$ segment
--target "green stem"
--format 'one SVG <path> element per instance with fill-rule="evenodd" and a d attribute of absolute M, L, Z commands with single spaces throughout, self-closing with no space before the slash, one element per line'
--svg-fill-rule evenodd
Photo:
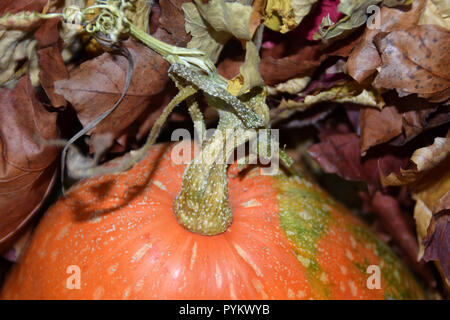
<path fill-rule="evenodd" d="M 186 65 L 192 68 L 193 67 L 210 75 L 215 75 L 217 72 L 214 65 L 205 54 L 205 53 L 199 50 L 179 47 L 168 44 L 154 37 L 137 27 L 133 23 L 129 22 L 129 31 L 132 36 L 138 39 L 150 48 L 162 56 L 172 64 L 177 63 Z"/>
<path fill-rule="evenodd" d="M 213 137 L 204 143 L 199 153 L 186 168 L 183 175 L 182 188 L 174 203 L 174 210 L 179 223 L 192 232 L 205 235 L 216 235 L 225 232 L 232 222 L 232 212 L 229 204 L 228 197 L 227 160 L 233 152 L 236 146 L 246 141 L 246 136 L 240 120 L 233 114 L 229 112 L 222 112 L 218 128 Z"/>

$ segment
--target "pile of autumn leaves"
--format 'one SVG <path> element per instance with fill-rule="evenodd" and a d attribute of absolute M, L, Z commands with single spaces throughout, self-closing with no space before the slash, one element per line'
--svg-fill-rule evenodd
<path fill-rule="evenodd" d="M 414 270 L 431 284 L 435 279 L 425 261 L 435 261 L 444 278 L 450 279 L 449 251 L 450 169 L 450 106 L 450 7 L 446 0 L 385 1 L 377 0 L 303 0 L 208 1 L 163 0 L 156 2 L 134 0 L 128 16 L 138 26 L 166 43 L 200 49 L 207 53 L 222 75 L 229 79 L 228 90 L 237 96 L 263 84 L 267 85 L 272 126 L 287 131 L 313 127 L 311 139 L 300 138 L 294 150 L 308 150 L 297 155 L 303 158 L 312 157 L 324 172 L 337 174 L 345 180 L 362 182 L 368 187 L 358 190 L 366 211 L 376 218 L 376 227 Z M 40 207 L 54 186 L 60 149 L 42 144 L 44 140 L 66 139 L 110 108 L 123 92 L 128 63 L 126 58 L 104 50 L 87 35 L 57 19 L 28 21 L 0 18 L 0 182 L 0 251 L 13 247 L 17 233 Z M 133 57 L 134 69 L 130 87 L 124 100 L 116 110 L 90 132 L 86 144 L 90 153 L 103 153 L 106 149 L 109 156 L 138 147 L 163 108 L 176 91 L 167 74 L 169 64 L 156 53 L 131 38 L 123 42 Z M 93 0 L 8 0 L 0 2 L 0 17 L 25 11 L 58 12 L 65 6 L 74 4 L 82 8 L 92 4 Z M 176 126 L 187 119 L 186 112 L 177 112 L 169 120 Z M 207 123 L 216 121 L 216 113 L 204 110 Z M 366 22 L 369 12 L 379 12 L 368 28 Z M 6 253 L 13 261 L 18 254 L 10 251 Z"/>

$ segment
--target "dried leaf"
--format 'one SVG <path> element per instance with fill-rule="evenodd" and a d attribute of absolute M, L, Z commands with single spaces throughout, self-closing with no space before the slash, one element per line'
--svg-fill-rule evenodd
<path fill-rule="evenodd" d="M 56 94 L 54 88 L 54 82 L 60 80 L 65 79 L 69 77 L 69 73 L 65 65 L 59 49 L 53 46 L 41 49 L 37 52 L 39 58 L 40 74 L 39 73 L 40 82 L 50 100 L 51 104 L 55 107 L 61 107 L 66 106 L 67 103 L 63 96 Z"/>
<path fill-rule="evenodd" d="M 389 142 L 390 145 L 399 146 L 404 145 L 425 131 L 438 127 L 450 122 L 450 106 L 438 105 L 429 102 L 423 98 L 419 98 L 415 95 L 411 95 L 404 97 L 398 97 L 397 92 L 392 91 L 382 95 L 389 106 L 394 106 L 401 115 L 402 133 Z"/>
<path fill-rule="evenodd" d="M 296 94 L 303 91 L 307 86 L 309 83 L 311 79 L 310 77 L 306 76 L 307 77 L 296 78 L 290 79 L 283 83 L 280 83 L 272 87 L 268 86 L 268 91 L 269 95 L 275 95 L 283 93 Z"/>
<path fill-rule="evenodd" d="M 368 155 L 362 159 L 360 155 L 360 141 L 357 135 L 353 133 L 349 133 L 324 130 L 321 134 L 321 142 L 310 147 L 308 152 L 318 163 L 325 172 L 337 174 L 347 180 L 356 181 L 364 181 L 368 184 L 369 193 L 363 195 L 366 211 L 374 214 L 378 217 L 377 221 L 381 224 L 383 231 L 387 232 L 401 250 L 406 261 L 415 271 L 419 273 L 429 282 L 433 284 L 433 278 L 424 262 L 416 262 L 418 247 L 415 239 L 411 217 L 405 213 L 399 203 L 399 195 L 394 196 L 382 188 L 379 175 L 376 169 L 379 165 L 381 172 L 388 172 L 397 171 L 403 165 L 407 159 L 396 155 L 389 150 L 378 150 L 379 152 Z M 399 154 L 405 154 L 405 150 Z"/>
<path fill-rule="evenodd" d="M 449 251 L 450 245 L 449 241 L 450 237 L 450 214 L 448 213 L 437 219 L 432 233 L 423 240 L 426 246 L 425 252 L 423 257 L 425 261 L 436 261 L 439 267 L 442 271 L 443 277 L 446 282 L 446 286 L 450 288 L 450 258 Z"/>
<path fill-rule="evenodd" d="M 419 272 L 421 267 L 423 268 L 423 261 L 422 266 L 417 264 L 417 253 L 419 249 L 410 222 L 410 217 L 407 213 L 403 211 L 399 204 L 398 200 L 391 196 L 383 194 L 378 190 L 371 199 L 371 212 L 376 215 L 383 228 L 393 239 L 397 246 L 401 248 L 403 253 L 405 253 L 409 265 L 410 265 Z"/>
<path fill-rule="evenodd" d="M 312 7 L 318 0 L 268 0 L 265 9 L 265 19 L 264 24 L 270 29 L 284 33 L 294 29 L 298 26 L 306 15 L 310 12 Z"/>
<path fill-rule="evenodd" d="M 44 7 L 47 4 L 48 0 L 2 0 L 0 3 L 0 17 L 8 13 L 14 14 L 23 11 L 41 11 Z"/>
<path fill-rule="evenodd" d="M 375 42 L 379 50 L 382 54 L 382 64 L 378 74 L 374 82 L 375 87 L 379 88 L 396 89 L 399 95 L 402 96 L 417 93 L 419 97 L 423 97 L 428 99 L 432 102 L 438 102 L 447 100 L 450 95 L 450 32 L 440 27 L 432 25 L 424 25 L 422 26 L 414 26 L 407 30 L 401 31 L 393 31 L 384 37 L 376 38 Z"/>
<path fill-rule="evenodd" d="M 348 74 L 360 83 L 366 79 L 375 72 L 377 67 L 381 66 L 381 58 L 373 41 L 373 38 L 380 33 L 386 33 L 397 30 L 403 30 L 408 28 L 413 25 L 417 24 L 425 3 L 428 0 L 415 0 L 410 8 L 397 8 L 381 7 L 379 20 L 380 24 L 380 28 L 366 28 L 359 42 L 349 56 L 347 63 Z"/>
<path fill-rule="evenodd" d="M 228 91 L 237 96 L 249 92 L 253 87 L 263 86 L 264 84 L 263 80 L 260 75 L 259 70 L 260 59 L 258 50 L 255 44 L 251 41 L 246 41 L 246 55 L 244 64 L 240 68 L 240 75 L 233 79 L 229 81 Z"/>
<path fill-rule="evenodd" d="M 14 89 L 0 89 L 0 155 L 0 210 L 1 214 L 0 225 L 0 247 L 14 235 L 29 219 L 39 208 L 50 189 L 56 173 L 54 164 L 58 153 L 57 149 L 53 147 L 45 147 L 35 140 L 36 136 L 43 140 L 56 139 L 59 135 L 56 125 L 56 114 L 48 112 L 37 100 L 28 77 L 22 77 Z"/>
<path fill-rule="evenodd" d="M 384 105 L 384 102 L 379 94 L 375 90 L 367 89 L 362 89 L 349 83 L 349 84 L 334 87 L 328 90 L 322 91 L 315 95 L 309 95 L 305 97 L 304 103 L 307 105 L 311 105 L 323 102 L 352 103 L 360 105 L 369 106 L 381 109 Z"/>
<path fill-rule="evenodd" d="M 356 28 L 364 24 L 367 19 L 367 9 L 368 7 L 382 2 L 382 0 L 341 0 L 337 9 L 346 16 L 335 23 L 328 16 L 324 17 L 318 31 L 314 36 L 314 39 L 330 39 L 338 36 L 348 31 Z"/>
<path fill-rule="evenodd" d="M 432 24 L 437 25 L 450 30 L 450 2 L 447 0 L 427 0 L 424 12 L 422 14 L 418 23 L 420 25 Z"/>
<path fill-rule="evenodd" d="M 320 143 L 315 144 L 309 148 L 308 152 L 316 161 L 325 172 L 337 174 L 346 180 L 357 181 L 365 181 L 370 185 L 378 186 L 379 185 L 377 173 L 373 174 L 373 166 L 374 164 L 369 161 L 364 163 L 363 162 L 360 156 L 360 144 L 358 136 L 353 133 L 334 133 L 330 134 L 322 134 Z"/>
<path fill-rule="evenodd" d="M 260 72 L 262 77 L 267 85 L 274 85 L 278 83 L 284 82 L 290 79 L 306 76 L 311 76 L 313 71 L 317 68 L 326 57 L 325 55 L 321 55 L 319 45 L 313 44 L 314 45 L 300 46 L 295 52 L 283 57 L 279 58 L 271 56 L 263 56 L 260 65 Z"/>
<path fill-rule="evenodd" d="M 38 60 L 36 52 L 37 40 L 32 37 L 32 33 L 39 27 L 42 22 L 35 14 L 25 12 L 16 14 L 7 14 L 0 18 L 0 86 L 3 86 L 10 81 L 16 80 L 29 71 L 32 83 L 36 87 L 39 83 L 39 76 Z"/>
<path fill-rule="evenodd" d="M 104 112 L 113 106 L 124 90 L 126 69 L 129 65 L 124 57 L 105 53 L 100 56 L 84 63 L 72 70 L 68 79 L 55 82 L 55 92 L 64 96 L 74 107 L 81 124 L 86 125 Z M 116 110 L 91 131 L 91 136 L 97 133 L 113 132 L 115 137 L 120 136 L 127 127 L 139 117 L 150 104 L 154 96 L 163 90 L 168 80 L 167 72 L 168 64 L 163 58 L 142 44 L 129 40 L 124 44 L 130 52 L 133 59 L 135 68 L 133 74 L 130 87 L 125 98 Z"/>
<path fill-rule="evenodd" d="M 185 46 L 192 39 L 187 33 L 187 28 L 186 30 L 182 27 L 185 23 L 184 5 L 189 3 L 190 5 L 190 0 L 160 0 L 159 3 L 161 10 L 161 15 L 159 19 L 159 27 L 163 29 L 169 33 L 174 40 L 173 44 L 179 46 Z M 149 3 L 151 1 L 140 1 Z M 186 25 L 187 27 L 187 20 Z"/>
<path fill-rule="evenodd" d="M 430 146 L 418 149 L 412 155 L 410 160 L 414 167 L 413 169 L 406 169 L 408 170 L 401 169 L 401 176 L 393 173 L 386 177 L 382 177 L 382 184 L 389 186 L 396 186 L 414 183 L 417 182 L 430 170 L 441 164 L 446 159 L 450 153 L 450 138 L 446 138 L 436 137 L 433 144 Z"/>
<path fill-rule="evenodd" d="M 149 28 L 149 23 L 151 7 L 152 1 L 144 0 L 129 0 L 129 2 L 132 6 L 128 9 L 125 12 L 126 17 L 134 24 L 142 30 L 148 32 Z M 160 1 L 161 6 L 167 2 L 168 1 Z"/>
<path fill-rule="evenodd" d="M 283 100 L 279 106 L 279 108 L 285 109 L 289 108 L 292 109 L 305 110 L 317 104 L 326 102 L 341 103 L 348 103 L 373 107 L 380 109 L 384 107 L 384 102 L 382 98 L 375 90 L 363 89 L 354 83 L 348 82 L 344 84 L 335 86 L 329 89 L 321 90 L 316 94 L 303 96 L 302 92 L 299 94 L 300 100 Z"/>
<path fill-rule="evenodd" d="M 364 156 L 370 147 L 384 143 L 402 134 L 402 116 L 394 106 L 387 106 L 380 110 L 373 108 L 365 108 L 361 110 L 360 116 L 361 138 L 361 155 Z"/>
<path fill-rule="evenodd" d="M 203 4 L 200 0 L 195 0 L 197 8 L 202 16 L 214 30 L 231 34 L 237 39 L 246 40 L 251 40 L 258 26 L 252 23 L 252 14 L 254 10 L 252 6 L 244 4 L 238 1 L 233 2 L 229 2 L 225 0 L 210 0 L 207 4 Z"/>
<path fill-rule="evenodd" d="M 218 59 L 220 54 L 225 44 L 231 37 L 231 35 L 223 32 L 219 32 L 210 27 L 204 19 L 203 19 L 194 3 L 186 3 L 182 6 L 185 16 L 186 23 L 185 26 L 186 30 L 192 37 L 192 38 L 187 45 L 188 48 L 193 48 L 198 49 L 206 53 L 214 64 Z"/>
<path fill-rule="evenodd" d="M 414 212 L 416 222 L 418 242 L 420 247 L 418 258 L 422 258 L 426 261 L 436 261 L 437 265 L 441 269 L 448 286 L 450 282 L 449 257 L 449 238 L 448 227 L 450 208 L 450 169 L 450 157 L 446 157 L 448 158 L 429 171 L 419 182 L 415 183 L 411 186 L 413 197 L 416 201 Z"/>

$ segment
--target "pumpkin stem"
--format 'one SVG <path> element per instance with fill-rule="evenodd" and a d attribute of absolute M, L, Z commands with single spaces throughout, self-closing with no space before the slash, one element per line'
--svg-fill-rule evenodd
<path fill-rule="evenodd" d="M 200 151 L 186 168 L 183 177 L 182 188 L 174 203 L 174 210 L 179 223 L 192 232 L 207 235 L 216 235 L 225 232 L 232 222 L 232 214 L 228 199 L 227 160 L 233 152 L 237 145 L 248 139 L 244 138 L 246 134 L 239 119 L 231 113 L 227 112 L 222 112 L 220 121 L 217 129 L 212 137 L 204 143 Z"/>

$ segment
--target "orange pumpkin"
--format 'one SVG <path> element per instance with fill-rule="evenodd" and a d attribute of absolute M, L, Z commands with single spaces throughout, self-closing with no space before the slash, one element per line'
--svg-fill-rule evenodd
<path fill-rule="evenodd" d="M 388 247 L 383 243 L 358 219 L 305 177 L 281 172 L 274 176 L 262 175 L 259 168 L 255 167 L 245 173 L 239 173 L 234 165 L 228 171 L 228 193 L 233 219 L 226 232 L 212 236 L 197 234 L 186 230 L 174 216 L 173 203 L 181 188 L 184 166 L 173 164 L 170 155 L 171 145 L 155 145 L 145 158 L 127 172 L 93 178 L 81 182 L 70 191 L 68 195 L 51 207 L 39 224 L 22 262 L 12 270 L 1 293 L 2 299 L 382 299 L 386 298 L 405 299 L 425 298 L 421 288 Z M 380 270 L 380 288 L 372 281 L 377 273 L 366 273 L 371 264 Z"/>

